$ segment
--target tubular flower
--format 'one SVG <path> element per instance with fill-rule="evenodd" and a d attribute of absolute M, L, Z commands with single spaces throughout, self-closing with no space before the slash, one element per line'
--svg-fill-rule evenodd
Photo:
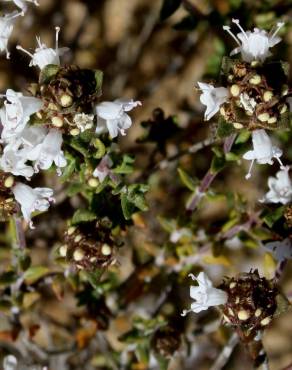
<path fill-rule="evenodd" d="M 51 200 L 54 201 L 53 194 L 53 190 L 49 188 L 34 188 L 34 189 L 27 185 L 21 183 L 17 183 L 12 189 L 12 191 L 15 197 L 16 201 L 20 204 L 22 213 L 24 218 L 29 224 L 30 228 L 34 228 L 31 220 L 31 216 L 34 211 L 39 211 L 44 212 L 49 208 Z"/>
<path fill-rule="evenodd" d="M 56 27 L 56 34 L 55 49 L 49 48 L 44 44 L 41 41 L 39 37 L 36 38 L 38 46 L 33 54 L 23 48 L 18 44 L 17 49 L 21 50 L 27 54 L 31 57 L 31 61 L 29 66 L 38 66 L 41 70 L 50 64 L 60 65 L 60 57 L 69 49 L 65 47 L 60 49 L 58 46 L 60 27 Z"/>
<path fill-rule="evenodd" d="M 42 142 L 34 147 L 31 151 L 28 152 L 27 157 L 28 160 L 35 161 L 34 167 L 37 172 L 39 168 L 45 170 L 50 168 L 54 162 L 57 167 L 57 170 L 60 175 L 60 168 L 65 167 L 67 163 L 66 159 L 61 148 L 63 140 L 62 141 L 62 136 L 61 132 L 55 129 L 51 129 Z"/>
<path fill-rule="evenodd" d="M 39 4 L 37 0 L 5 0 L 7 1 L 11 1 L 18 7 L 22 10 L 22 13 L 21 13 L 23 16 L 26 11 L 27 9 L 27 5 L 28 1 L 30 3 L 36 4 L 34 5 L 39 6 Z"/>
<path fill-rule="evenodd" d="M 276 177 L 269 177 L 268 182 L 269 189 L 270 189 L 261 201 L 267 203 L 277 203 L 288 204 L 292 199 L 292 184 L 289 175 L 289 167 L 282 170 L 277 172 Z"/>
<path fill-rule="evenodd" d="M 264 30 L 256 28 L 252 31 L 244 31 L 240 24 L 238 19 L 232 19 L 232 22 L 236 24 L 241 32 L 237 34 L 237 37 L 232 33 L 229 26 L 223 26 L 223 29 L 227 31 L 236 42 L 239 45 L 231 52 L 231 56 L 236 54 L 240 52 L 242 57 L 243 61 L 250 62 L 257 60 L 262 62 L 266 61 L 264 60 L 272 54 L 269 49 L 277 44 L 281 41 L 281 38 L 277 36 L 278 31 L 281 29 L 284 24 L 283 22 L 278 22 L 276 27 L 275 27 L 268 33 Z"/>
<path fill-rule="evenodd" d="M 202 104 L 206 106 L 205 117 L 206 121 L 213 117 L 219 110 L 221 105 L 226 102 L 229 94 L 228 95 L 228 91 L 226 88 L 222 87 L 215 88 L 213 85 L 200 82 L 198 82 L 199 88 L 201 89 L 202 93 L 200 97 L 200 100 Z"/>
<path fill-rule="evenodd" d="M 12 32 L 15 20 L 18 16 L 22 15 L 22 13 L 14 12 L 13 13 L 5 15 L 0 17 L 0 52 L 1 52 L 5 51 L 7 59 L 9 59 L 10 55 L 9 51 L 8 50 L 8 42 Z"/>
<path fill-rule="evenodd" d="M 222 305 L 227 302 L 227 295 L 224 291 L 220 289 L 214 288 L 212 282 L 204 272 L 200 272 L 197 277 L 192 274 L 188 274 L 192 279 L 198 282 L 199 286 L 190 286 L 190 294 L 191 298 L 197 302 L 192 303 L 190 309 L 182 311 L 182 316 L 184 316 L 189 312 L 194 311 L 192 312 L 198 313 L 202 311 L 207 309 L 212 306 Z"/>
<path fill-rule="evenodd" d="M 14 137 L 23 130 L 29 120 L 31 115 L 39 111 L 42 105 L 42 100 L 32 97 L 25 97 L 22 93 L 16 92 L 11 89 L 8 89 L 5 96 L 8 100 L 4 103 L 4 107 L 0 109 L 0 119 L 3 126 L 3 130 L 1 134 L 1 139 L 7 142 Z"/>
<path fill-rule="evenodd" d="M 263 246 L 267 249 L 273 254 L 277 261 L 281 261 L 292 258 L 292 239 L 288 237 L 280 241 L 276 241 L 267 243 Z"/>
<path fill-rule="evenodd" d="M 275 146 L 273 146 L 271 141 L 267 133 L 262 129 L 258 130 L 252 131 L 252 136 L 253 150 L 246 152 L 243 156 L 244 159 L 252 161 L 247 176 L 246 174 L 246 179 L 249 179 L 251 177 L 251 173 L 254 162 L 255 161 L 260 164 L 268 164 L 273 165 L 273 158 L 276 158 L 280 164 L 282 169 L 283 165 L 280 159 L 282 155 L 282 150 Z"/>
<path fill-rule="evenodd" d="M 122 136 L 126 135 L 125 130 L 131 127 L 132 121 L 130 117 L 126 112 L 130 111 L 134 108 L 142 105 L 140 101 L 126 100 L 119 100 L 119 99 L 112 102 L 102 102 L 96 106 L 97 122 L 96 133 L 101 133 L 107 130 L 112 138 L 116 138 L 120 132 Z"/>

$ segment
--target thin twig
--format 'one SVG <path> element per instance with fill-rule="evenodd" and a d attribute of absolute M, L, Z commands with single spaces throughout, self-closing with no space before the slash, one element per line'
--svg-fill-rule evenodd
<path fill-rule="evenodd" d="M 224 347 L 214 363 L 211 367 L 210 370 L 221 370 L 227 363 L 234 349 L 238 343 L 239 342 L 239 338 L 237 334 L 238 333 L 233 333 L 232 335 Z"/>

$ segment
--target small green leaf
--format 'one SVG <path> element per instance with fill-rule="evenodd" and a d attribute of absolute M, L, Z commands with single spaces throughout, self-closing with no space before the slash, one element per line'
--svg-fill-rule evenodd
<path fill-rule="evenodd" d="M 136 159 L 132 156 L 128 155 L 124 155 L 123 158 L 122 162 L 120 165 L 113 169 L 113 172 L 117 174 L 131 174 L 133 171 L 133 164 L 135 160 Z"/>
<path fill-rule="evenodd" d="M 74 214 L 72 218 L 72 224 L 75 225 L 84 222 L 89 222 L 94 220 L 98 217 L 94 213 L 88 210 L 84 209 L 78 209 Z"/>
<path fill-rule="evenodd" d="M 223 117 L 220 117 L 218 121 L 218 123 L 217 134 L 219 138 L 224 138 L 229 136 L 236 131 L 232 124 L 229 123 L 224 120 Z"/>
<path fill-rule="evenodd" d="M 63 172 L 61 177 L 61 181 L 64 182 L 68 180 L 72 175 L 73 174 L 76 167 L 76 158 L 69 154 L 66 155 L 67 163 L 67 164 Z"/>
<path fill-rule="evenodd" d="M 178 171 L 180 179 L 182 182 L 189 190 L 194 191 L 195 191 L 198 184 L 198 181 L 196 181 L 189 176 L 185 171 L 180 168 L 178 168 Z"/>
<path fill-rule="evenodd" d="M 213 174 L 220 172 L 225 166 L 225 164 L 226 162 L 224 157 L 220 157 L 214 156 L 212 162 L 211 161 L 211 166 L 210 170 L 212 174 Z"/>
<path fill-rule="evenodd" d="M 101 94 L 102 89 L 103 77 L 103 72 L 100 70 L 95 70 L 95 74 L 96 88 L 96 92 L 99 94 Z"/>
<path fill-rule="evenodd" d="M 2 273 L 0 276 L 0 284 L 1 288 L 3 285 L 4 287 L 13 283 L 17 280 L 17 274 L 13 271 L 9 271 Z"/>
<path fill-rule="evenodd" d="M 27 284 L 32 284 L 44 276 L 49 272 L 49 268 L 48 268 L 44 266 L 33 266 L 26 270 L 25 272 L 23 276 L 24 276 L 24 279 Z"/>
<path fill-rule="evenodd" d="M 264 221 L 271 229 L 272 227 L 276 221 L 277 221 L 282 217 L 284 210 L 284 206 L 282 206 L 278 208 L 277 209 L 270 212 L 264 217 Z"/>
<path fill-rule="evenodd" d="M 40 84 L 49 83 L 49 82 L 58 72 L 60 68 L 58 65 L 50 64 L 46 66 L 41 70 L 39 78 L 39 82 Z"/>
<path fill-rule="evenodd" d="M 122 194 L 121 197 L 121 203 L 123 214 L 126 220 L 129 220 L 134 212 L 135 212 L 135 207 L 128 199 L 127 194 Z"/>

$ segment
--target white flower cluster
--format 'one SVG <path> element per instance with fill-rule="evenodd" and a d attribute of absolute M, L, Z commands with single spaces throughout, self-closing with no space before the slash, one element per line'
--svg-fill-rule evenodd
<path fill-rule="evenodd" d="M 42 170 L 46 170 L 55 165 L 58 175 L 62 174 L 61 169 L 68 165 L 62 149 L 63 140 L 61 131 L 56 128 L 48 128 L 48 124 L 33 126 L 29 124 L 31 116 L 41 110 L 43 104 L 41 99 L 25 96 L 21 93 L 8 88 L 5 95 L 0 96 L 5 99 L 3 106 L 0 110 L 1 134 L 1 142 L 3 146 L 3 151 L 0 160 L 0 167 L 2 171 L 24 177 L 29 181 L 33 175 Z M 112 102 L 102 102 L 94 108 L 92 114 L 76 113 L 73 121 L 81 132 L 93 128 L 96 121 L 96 130 L 97 135 L 108 131 L 111 138 L 116 138 L 118 134 L 125 135 L 125 131 L 131 127 L 132 121 L 127 112 L 140 105 L 141 101 L 136 101 L 130 100 L 116 100 Z M 34 211 L 46 211 L 49 207 L 49 201 L 53 200 L 53 191 L 48 188 L 33 188 L 18 181 L 12 189 L 16 200 L 20 205 L 24 219 L 32 226 L 31 217 Z M 31 57 L 30 66 L 38 66 L 41 70 L 49 64 L 60 65 L 60 58 L 69 48 L 58 48 L 58 40 L 60 28 L 56 26 L 56 42 L 55 49 L 49 48 L 37 38 L 38 46 L 33 54 L 18 46 L 17 48 L 22 50 Z M 109 174 L 112 163 L 109 157 L 105 156 L 92 174 L 102 182 Z M 22 11 L 26 11 L 26 3 L 21 0 L 14 0 L 15 4 L 21 7 Z"/>
<path fill-rule="evenodd" d="M 8 60 L 10 56 L 10 54 L 8 50 L 8 42 L 13 30 L 16 19 L 20 16 L 24 16 L 24 15 L 27 10 L 27 3 L 34 3 L 35 5 L 39 5 L 37 0 L 5 0 L 3 1 L 9 2 L 13 2 L 20 10 L 19 12 L 15 11 L 9 14 L 5 14 L 5 15 L 0 17 L 0 52 L 6 52 L 6 56 Z"/>
<path fill-rule="evenodd" d="M 284 166 L 280 158 L 283 154 L 282 150 L 272 144 L 272 141 L 264 129 L 257 129 L 252 132 L 252 139 L 253 149 L 244 154 L 243 158 L 251 161 L 251 165 L 245 179 L 251 178 L 251 173 L 254 163 L 272 165 L 274 159 L 279 162 L 281 170 L 276 174 L 276 178 L 270 177 L 268 181 L 268 185 L 270 190 L 262 200 L 266 202 L 288 204 L 292 199 L 292 194 L 291 183 L 288 172 L 290 168 Z M 233 23 L 235 23 L 241 32 L 235 36 L 230 30 L 229 26 L 223 27 L 232 37 L 239 46 L 231 52 L 231 56 L 240 52 L 242 60 L 249 63 L 256 61 L 264 62 L 271 54 L 269 49 L 279 43 L 282 39 L 276 35 L 284 23 L 280 21 L 268 34 L 265 30 L 260 30 L 256 28 L 252 31 L 244 31 L 237 19 L 232 19 Z M 199 87 L 202 92 L 200 99 L 201 103 L 206 106 L 205 116 L 205 120 L 209 120 L 218 112 L 220 108 L 229 98 L 229 92 L 227 88 L 223 87 L 215 87 L 209 84 L 198 82 Z M 247 110 L 254 111 L 256 102 L 251 99 L 246 99 L 245 96 L 241 96 L 241 101 Z M 288 97 L 287 101 L 290 105 L 291 111 L 291 105 Z"/>

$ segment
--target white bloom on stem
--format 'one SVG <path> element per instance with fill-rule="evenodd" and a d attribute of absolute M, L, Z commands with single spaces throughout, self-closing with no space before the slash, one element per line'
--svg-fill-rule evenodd
<path fill-rule="evenodd" d="M 41 169 L 45 170 L 50 168 L 54 162 L 56 166 L 58 174 L 61 174 L 60 168 L 67 166 L 67 161 L 61 148 L 63 140 L 61 132 L 55 129 L 50 129 L 50 130 L 41 143 L 37 145 L 33 148 L 27 153 L 27 160 L 35 161 L 34 164 L 35 171 Z"/>
<path fill-rule="evenodd" d="M 267 243 L 263 246 L 267 249 L 275 256 L 276 260 L 280 262 L 281 261 L 292 258 L 292 239 L 288 237 L 280 241 L 276 241 Z"/>
<path fill-rule="evenodd" d="M 14 137 L 23 130 L 29 120 L 31 115 L 39 111 L 42 106 L 42 100 L 32 97 L 25 97 L 22 93 L 16 92 L 11 89 L 8 89 L 5 96 L 7 100 L 4 105 L 0 110 L 0 118 L 3 128 L 1 135 L 1 140 L 7 141 Z"/>
<path fill-rule="evenodd" d="M 17 49 L 21 50 L 27 54 L 31 57 L 31 61 L 29 65 L 30 66 L 38 66 L 41 70 L 49 64 L 60 65 L 60 56 L 61 56 L 69 49 L 65 47 L 66 48 L 59 48 L 58 45 L 60 27 L 56 27 L 56 34 L 55 49 L 49 48 L 44 44 L 41 41 L 39 37 L 35 38 L 37 39 L 38 46 L 33 54 L 28 51 L 20 46 L 18 44 Z"/>
<path fill-rule="evenodd" d="M 17 370 L 17 367 L 18 363 L 17 358 L 13 355 L 8 355 L 4 357 L 3 362 L 3 370 Z"/>
<path fill-rule="evenodd" d="M 243 156 L 244 159 L 252 161 L 247 175 L 245 176 L 247 180 L 251 177 L 251 173 L 253 165 L 255 161 L 260 164 L 268 164 L 273 165 L 273 157 L 280 163 L 282 169 L 284 167 L 280 159 L 282 155 L 282 150 L 275 146 L 273 146 L 271 140 L 268 135 L 263 129 L 259 129 L 252 132 L 252 136 L 253 150 L 246 152 Z"/>
<path fill-rule="evenodd" d="M 25 163 L 27 159 L 21 152 L 15 150 L 15 149 L 12 144 L 8 144 L 4 149 L 2 156 L 0 160 L 0 166 L 3 171 L 11 173 L 16 176 L 23 176 L 27 178 L 28 180 L 34 173 L 34 169 L 30 166 L 26 164 Z"/>
<path fill-rule="evenodd" d="M 80 132 L 84 132 L 85 130 L 90 129 L 93 127 L 94 116 L 92 113 L 91 115 L 83 113 L 78 113 L 74 116 L 73 121 L 74 123 L 80 131 Z"/>
<path fill-rule="evenodd" d="M 102 102 L 96 106 L 97 122 L 96 133 L 99 134 L 108 130 L 112 139 L 118 136 L 119 132 L 123 135 L 126 135 L 125 131 L 132 126 L 132 120 L 126 112 L 130 111 L 134 108 L 143 104 L 139 101 L 129 100 L 119 100 L 119 99 L 112 102 Z"/>
<path fill-rule="evenodd" d="M 193 280 L 197 281 L 199 285 L 190 287 L 190 294 L 191 298 L 195 300 L 195 302 L 191 304 L 191 309 L 183 311 L 182 316 L 185 316 L 189 312 L 194 311 L 192 312 L 198 313 L 209 308 L 209 307 L 214 306 L 222 305 L 226 303 L 228 298 L 226 292 L 220 289 L 214 288 L 212 282 L 204 272 L 200 272 L 197 277 L 192 274 L 188 274 Z"/>
<path fill-rule="evenodd" d="M 268 182 L 268 186 L 270 190 L 269 190 L 261 201 L 267 203 L 278 203 L 287 204 L 292 201 L 292 184 L 289 175 L 289 167 L 287 167 L 281 170 L 276 173 L 276 177 L 269 177 Z"/>
<path fill-rule="evenodd" d="M 98 178 L 101 184 L 105 179 L 110 173 L 110 168 L 113 164 L 112 160 L 111 159 L 108 155 L 105 155 L 101 160 L 100 162 L 96 168 L 93 173 L 93 176 Z"/>
<path fill-rule="evenodd" d="M 17 202 L 20 204 L 22 213 L 24 218 L 29 224 L 31 228 L 33 228 L 33 224 L 31 220 L 31 216 L 34 211 L 38 211 L 43 212 L 47 210 L 50 206 L 50 202 L 54 201 L 53 194 L 53 190 L 49 188 L 32 188 L 29 186 L 21 183 L 17 183 L 12 189 L 14 195 Z"/>
<path fill-rule="evenodd" d="M 236 42 L 239 45 L 231 52 L 231 56 L 240 52 L 243 60 L 247 62 L 251 62 L 254 60 L 258 60 L 264 62 L 266 58 L 272 54 L 269 49 L 277 44 L 281 41 L 280 37 L 276 36 L 278 32 L 284 24 L 283 22 L 278 22 L 276 27 L 273 27 L 269 33 L 263 30 L 256 28 L 252 31 L 244 31 L 240 24 L 238 19 L 232 19 L 232 22 L 236 24 L 241 32 L 237 34 L 237 37 L 232 33 L 229 26 L 223 26 L 223 29 L 227 31 Z"/>
<path fill-rule="evenodd" d="M 201 103 L 206 106 L 205 116 L 205 120 L 209 120 L 211 118 L 219 111 L 220 107 L 227 99 L 229 94 L 227 89 L 223 87 L 219 87 L 215 88 L 213 85 L 200 82 L 198 82 L 199 87 L 202 92 L 200 99 Z"/>
<path fill-rule="evenodd" d="M 6 52 L 6 56 L 8 60 L 10 58 L 10 54 L 8 50 L 8 42 L 10 37 L 13 30 L 14 24 L 15 21 L 18 16 L 22 15 L 22 13 L 14 12 L 13 13 L 5 15 L 0 17 L 0 52 Z"/>

